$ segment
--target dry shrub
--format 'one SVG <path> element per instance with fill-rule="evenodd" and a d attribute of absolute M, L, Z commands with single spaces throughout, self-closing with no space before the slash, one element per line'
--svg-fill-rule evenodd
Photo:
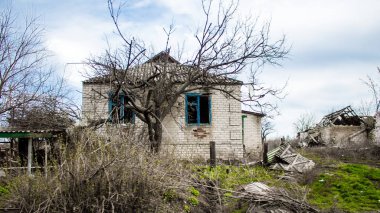
<path fill-rule="evenodd" d="M 189 176 L 178 162 L 169 156 L 160 155 L 151 153 L 145 143 L 140 141 L 134 141 L 130 135 L 113 130 L 105 134 L 100 135 L 88 130 L 82 130 L 80 134 L 76 134 L 75 145 L 64 149 L 62 162 L 46 180 L 44 175 L 36 174 L 32 177 L 18 177 L 12 183 L 9 202 L 13 203 L 13 207 L 17 207 L 26 212 L 177 212 L 182 211 L 189 183 Z"/>
<path fill-rule="evenodd" d="M 307 148 L 302 151 L 317 156 L 322 160 L 322 164 L 327 159 L 341 161 L 345 162 L 362 163 L 366 163 L 370 164 L 372 163 L 376 164 L 379 160 L 380 152 L 380 147 L 372 145 L 364 144 L 355 144 L 348 147 L 342 147 L 344 148 L 336 147 L 317 147 Z M 318 160 L 320 159 L 315 159 Z"/>
<path fill-rule="evenodd" d="M 287 183 L 286 189 L 282 188 L 273 188 L 269 191 L 265 193 L 249 193 L 245 194 L 243 198 L 248 199 L 250 203 L 249 207 L 246 212 L 248 213 L 261 212 L 319 212 L 319 210 L 315 208 L 308 204 L 307 199 L 307 195 L 309 191 L 307 187 L 301 187 L 294 183 Z"/>
<path fill-rule="evenodd" d="M 313 169 L 305 171 L 302 173 L 297 175 L 296 178 L 297 179 L 299 184 L 304 185 L 311 185 L 319 176 L 322 171 L 322 169 L 318 167 L 314 167 Z"/>

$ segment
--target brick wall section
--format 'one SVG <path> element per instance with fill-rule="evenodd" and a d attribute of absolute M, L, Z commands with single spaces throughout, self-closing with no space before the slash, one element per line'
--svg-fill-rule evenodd
<path fill-rule="evenodd" d="M 244 140 L 245 150 L 250 157 L 254 159 L 260 159 L 262 154 L 261 128 L 261 117 L 259 116 L 254 115 L 245 113 L 242 114 L 247 116 L 244 120 Z"/>

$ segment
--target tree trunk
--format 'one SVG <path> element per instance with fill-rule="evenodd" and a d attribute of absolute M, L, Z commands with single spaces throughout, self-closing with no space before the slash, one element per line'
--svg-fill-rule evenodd
<path fill-rule="evenodd" d="M 162 140 L 162 124 L 160 122 L 156 122 L 154 125 L 154 136 L 152 142 L 151 140 L 152 146 L 152 150 L 154 153 L 158 153 L 160 150 L 160 148 Z"/>

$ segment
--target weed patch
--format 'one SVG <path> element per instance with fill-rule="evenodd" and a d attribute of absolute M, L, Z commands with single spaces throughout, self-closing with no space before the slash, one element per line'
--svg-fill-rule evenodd
<path fill-rule="evenodd" d="M 352 212 L 372 211 L 380 209 L 380 169 L 371 167 L 366 165 L 352 164 L 340 164 L 337 170 L 323 173 L 311 185 L 311 192 L 309 195 L 309 202 L 323 209 L 330 209 L 336 207 L 345 211 Z"/>
<path fill-rule="evenodd" d="M 275 185 L 278 181 L 277 177 L 283 173 L 279 171 L 270 171 L 265 168 L 261 167 L 234 166 L 224 165 L 220 165 L 213 168 L 208 167 L 210 166 L 203 166 L 196 169 L 198 178 L 208 180 L 214 181 L 218 181 L 220 187 L 224 189 L 232 190 L 238 186 L 246 184 L 253 182 L 263 182 L 269 185 Z"/>

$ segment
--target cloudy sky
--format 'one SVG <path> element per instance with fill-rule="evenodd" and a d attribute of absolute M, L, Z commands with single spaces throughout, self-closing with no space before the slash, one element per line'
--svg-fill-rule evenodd
<path fill-rule="evenodd" d="M 371 101 L 368 89 L 361 81 L 368 75 L 378 77 L 376 67 L 380 66 L 380 1 L 375 0 L 241 0 L 238 12 L 239 17 L 250 16 L 259 17 L 259 22 L 271 21 L 271 37 L 275 39 L 285 35 L 290 52 L 287 58 L 281 62 L 281 66 L 264 66 L 259 80 L 266 85 L 279 87 L 287 83 L 286 98 L 278 102 L 280 114 L 273 121 L 277 131 L 271 137 L 294 135 L 293 123 L 304 113 L 313 113 L 318 121 L 325 114 L 348 105 L 359 107 Z M 46 45 L 54 56 L 52 60 L 56 69 L 65 74 L 70 83 L 80 92 L 83 66 L 74 63 L 82 62 L 91 55 L 99 55 L 106 48 L 108 42 L 111 46 L 118 44 L 114 31 L 114 27 L 108 14 L 106 0 L 67 0 L 63 1 L 43 0 L 1 0 L 0 5 L 2 9 L 12 4 L 13 12 L 20 18 L 27 16 L 38 16 L 40 25 L 45 29 Z M 173 23 L 176 28 L 171 40 L 172 49 L 184 44 L 185 51 L 191 50 L 194 31 L 201 23 L 202 17 L 199 0 L 127 0 L 124 6 L 121 26 L 124 32 L 142 40 L 156 52 L 164 50 L 166 37 L 163 29 Z"/>

